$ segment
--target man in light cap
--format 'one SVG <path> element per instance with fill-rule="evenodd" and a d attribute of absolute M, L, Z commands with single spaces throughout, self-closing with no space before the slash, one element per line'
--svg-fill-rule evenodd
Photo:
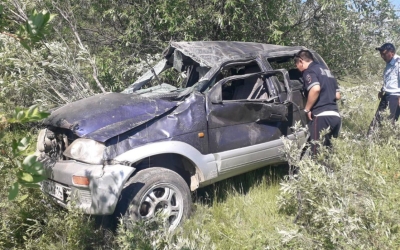
<path fill-rule="evenodd" d="M 369 130 L 367 134 L 370 135 L 375 127 L 380 124 L 382 119 L 381 114 L 388 106 L 390 111 L 389 119 L 393 121 L 393 123 L 398 120 L 400 113 L 400 57 L 396 54 L 396 50 L 394 45 L 390 43 L 386 43 L 379 47 L 375 49 L 379 51 L 382 58 L 386 63 L 383 75 L 383 79 L 384 83 L 382 88 L 378 95 L 380 102 L 376 113 L 374 118 L 371 123 Z"/>

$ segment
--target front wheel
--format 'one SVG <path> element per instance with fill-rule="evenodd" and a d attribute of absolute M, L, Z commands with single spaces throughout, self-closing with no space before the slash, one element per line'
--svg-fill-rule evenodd
<path fill-rule="evenodd" d="M 131 218 L 135 220 L 146 220 L 154 217 L 156 213 L 161 212 L 168 222 L 170 231 L 174 229 L 180 224 L 182 220 L 189 216 L 191 208 L 191 194 L 188 185 L 182 177 L 174 171 L 165 168 L 156 167 L 142 170 L 128 180 L 121 194 L 121 198 L 116 209 L 117 215 L 122 215 L 124 219 Z"/>

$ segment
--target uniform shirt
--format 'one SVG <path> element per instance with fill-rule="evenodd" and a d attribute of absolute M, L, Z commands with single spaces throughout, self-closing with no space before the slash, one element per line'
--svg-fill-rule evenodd
<path fill-rule="evenodd" d="M 383 78 L 384 82 L 383 91 L 387 92 L 389 94 L 396 95 L 400 95 L 400 76 L 399 78 L 400 70 L 399 72 L 400 66 L 400 58 L 398 55 L 394 55 L 394 56 L 390 62 L 386 64 L 386 66 L 383 74 Z"/>
<path fill-rule="evenodd" d="M 321 90 L 320 91 L 319 96 L 315 103 L 311 109 L 312 113 L 316 116 L 322 113 L 327 111 L 331 111 L 338 112 L 338 107 L 336 101 L 336 92 L 339 91 L 338 85 L 336 80 L 328 68 L 321 64 L 315 63 L 317 62 L 312 62 L 307 69 L 303 71 L 303 79 L 305 92 L 307 96 L 311 88 L 316 85 L 320 85 Z"/>

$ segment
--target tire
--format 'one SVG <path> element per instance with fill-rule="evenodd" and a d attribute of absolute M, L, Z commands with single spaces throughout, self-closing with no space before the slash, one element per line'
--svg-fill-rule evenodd
<path fill-rule="evenodd" d="M 165 168 L 157 167 L 142 170 L 137 173 L 127 181 L 123 190 L 122 190 L 120 199 L 115 211 L 117 215 L 122 215 L 123 220 L 130 218 L 136 221 L 141 220 L 147 220 L 154 217 L 155 213 L 163 210 L 170 225 L 169 229 L 173 230 L 186 218 L 190 215 L 191 207 L 191 194 L 188 185 L 182 177 L 174 171 Z"/>

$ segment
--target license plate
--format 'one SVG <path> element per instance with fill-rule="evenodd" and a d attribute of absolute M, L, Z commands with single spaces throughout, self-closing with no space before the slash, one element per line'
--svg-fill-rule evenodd
<path fill-rule="evenodd" d="M 53 181 L 47 180 L 43 180 L 45 181 L 42 181 L 41 185 L 43 192 L 47 193 L 56 198 L 60 200 L 64 200 L 64 197 L 63 186 Z"/>

